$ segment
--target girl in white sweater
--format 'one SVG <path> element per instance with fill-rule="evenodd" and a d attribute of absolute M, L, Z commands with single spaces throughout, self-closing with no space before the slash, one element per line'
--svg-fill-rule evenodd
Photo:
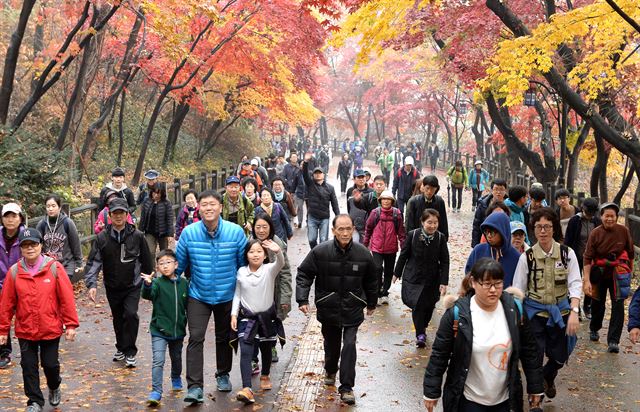
<path fill-rule="evenodd" d="M 260 380 L 260 389 L 269 391 L 272 387 L 269 377 L 272 353 L 271 349 L 275 343 L 276 337 L 274 322 L 278 319 L 274 302 L 274 290 L 276 277 L 285 263 L 283 252 L 277 244 L 271 240 L 261 241 L 254 239 L 248 242 L 245 252 L 245 257 L 249 264 L 238 270 L 235 293 L 232 306 L 231 319 L 231 328 L 238 333 L 241 355 L 240 365 L 243 389 L 237 393 L 237 399 L 247 404 L 255 402 L 251 386 L 252 367 L 251 362 L 255 346 L 259 345 L 263 364 Z M 269 260 L 267 250 L 276 253 L 276 260 L 272 263 L 264 263 Z"/>

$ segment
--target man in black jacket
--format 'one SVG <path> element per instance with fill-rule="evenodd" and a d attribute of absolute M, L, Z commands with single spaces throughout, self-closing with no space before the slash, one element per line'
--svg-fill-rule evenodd
<path fill-rule="evenodd" d="M 420 178 L 420 173 L 414 166 L 414 160 L 412 156 L 407 156 L 404 161 L 404 167 L 398 170 L 394 175 L 392 190 L 393 195 L 397 198 L 398 207 L 403 214 L 405 206 L 411 197 L 413 192 L 415 182 Z"/>
<path fill-rule="evenodd" d="M 317 319 L 322 325 L 325 356 L 325 385 L 335 385 L 336 372 L 340 369 L 340 391 L 341 400 L 348 404 L 355 404 L 353 389 L 355 382 L 355 368 L 357 355 L 356 346 L 356 338 L 358 327 L 364 320 L 363 309 L 367 307 L 367 315 L 371 316 L 376 308 L 377 298 L 377 288 L 376 271 L 373 259 L 368 249 L 362 245 L 352 241 L 354 226 L 349 216 L 344 214 L 335 216 L 332 229 L 335 239 L 323 243 L 312 249 L 298 268 L 296 294 L 296 299 L 302 312 L 307 314 L 309 310 L 309 291 L 315 279 L 315 304 L 317 308 Z"/>
<path fill-rule="evenodd" d="M 502 179 L 494 179 L 491 183 L 491 193 L 479 199 L 476 206 L 472 230 L 472 237 L 471 248 L 475 247 L 480 242 L 482 234 L 480 225 L 483 223 L 486 217 L 486 212 L 491 203 L 498 201 L 504 202 L 507 192 L 508 186 L 506 180 Z"/>
<path fill-rule="evenodd" d="M 128 212 L 132 214 L 135 212 L 137 206 L 133 191 L 125 184 L 125 171 L 120 167 L 115 167 L 112 172 L 111 182 L 104 186 L 100 193 L 98 207 L 100 211 L 107 205 L 105 204 L 106 198 L 105 194 L 111 190 L 116 192 L 119 197 L 126 200 L 128 207 Z"/>
<path fill-rule="evenodd" d="M 428 175 L 423 178 L 421 190 L 422 194 L 415 195 L 409 201 L 406 208 L 406 215 L 405 224 L 407 233 L 412 230 L 422 227 L 421 219 L 423 211 L 428 208 L 437 210 L 440 216 L 439 221 L 438 230 L 445 235 L 448 240 L 448 222 L 444 200 L 437 194 L 440 188 L 438 178 L 434 175 Z"/>
<path fill-rule="evenodd" d="M 328 239 L 330 213 L 329 206 L 330 204 L 336 216 L 340 214 L 337 198 L 333 186 L 326 182 L 324 173 L 322 167 L 314 167 L 312 177 L 309 173 L 309 163 L 311 160 L 311 154 L 307 153 L 304 160 L 302 174 L 305 182 L 307 201 L 307 231 L 310 248 L 313 249 L 318 243 L 318 236 L 321 243 Z"/>
<path fill-rule="evenodd" d="M 152 274 L 154 265 L 144 234 L 132 225 L 127 223 L 128 207 L 127 200 L 116 198 L 109 203 L 109 214 L 112 223 L 97 235 L 88 260 L 92 262 L 85 273 L 85 283 L 88 290 L 90 299 L 95 303 L 98 274 L 102 268 L 106 295 L 111 309 L 116 340 L 116 351 L 113 357 L 113 361 L 126 361 L 126 366 L 131 368 L 136 366 L 136 358 L 137 350 L 136 343 L 139 325 L 138 308 L 142 283 L 140 274 Z"/>

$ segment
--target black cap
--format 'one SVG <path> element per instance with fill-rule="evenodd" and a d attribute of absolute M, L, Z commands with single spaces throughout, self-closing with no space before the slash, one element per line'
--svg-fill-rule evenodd
<path fill-rule="evenodd" d="M 19 245 L 22 245 L 23 242 L 29 241 L 37 243 L 42 243 L 42 236 L 40 232 L 36 229 L 32 228 L 25 228 L 19 235 Z"/>
<path fill-rule="evenodd" d="M 129 211 L 128 204 L 126 200 L 121 198 L 115 198 L 110 201 L 108 205 L 110 210 L 108 211 L 113 212 L 117 210 L 121 210 L 127 212 Z"/>
<path fill-rule="evenodd" d="M 582 202 L 582 207 L 587 213 L 591 214 L 595 214 L 598 210 L 598 201 L 594 198 L 587 198 Z"/>
<path fill-rule="evenodd" d="M 313 174 L 318 173 L 324 173 L 324 170 L 320 167 L 315 167 L 313 170 Z"/>
<path fill-rule="evenodd" d="M 611 209 L 615 210 L 616 214 L 616 216 L 619 212 L 619 207 L 616 203 L 610 202 L 608 202 L 601 205 L 600 206 L 600 211 L 601 215 L 606 209 Z"/>
<path fill-rule="evenodd" d="M 125 176 L 125 172 L 123 168 L 119 167 L 115 167 L 112 171 L 112 176 Z"/>

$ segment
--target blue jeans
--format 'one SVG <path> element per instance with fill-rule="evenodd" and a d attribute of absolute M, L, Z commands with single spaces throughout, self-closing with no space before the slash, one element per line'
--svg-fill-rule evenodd
<path fill-rule="evenodd" d="M 309 215 L 307 217 L 307 230 L 309 245 L 312 250 L 317 244 L 325 241 L 328 239 L 329 227 L 329 219 L 319 219 Z M 318 235 L 320 239 L 318 243 L 318 237 Z"/>
<path fill-rule="evenodd" d="M 153 354 L 152 359 L 152 391 L 162 394 L 163 380 L 163 372 L 167 345 L 169 349 L 169 354 L 171 361 L 171 378 L 180 378 L 182 371 L 182 357 L 183 339 L 171 340 L 156 336 L 152 336 L 152 350 Z"/>

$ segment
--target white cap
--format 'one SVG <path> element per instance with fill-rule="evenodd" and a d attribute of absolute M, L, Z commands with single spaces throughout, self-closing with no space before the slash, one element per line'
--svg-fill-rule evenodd
<path fill-rule="evenodd" d="M 414 165 L 414 160 L 412 156 L 407 156 L 404 161 L 405 165 Z"/>
<path fill-rule="evenodd" d="M 255 165 L 258 166 L 259 164 L 258 160 L 254 158 L 254 160 L 253 158 L 250 162 L 251 165 Z"/>
<path fill-rule="evenodd" d="M 475 165 L 483 165 L 483 162 L 481 160 L 477 160 L 474 164 Z"/>
<path fill-rule="evenodd" d="M 6 204 L 2 207 L 2 214 L 0 215 L 4 216 L 7 213 L 11 212 L 14 213 L 18 215 L 22 215 L 22 210 L 20 206 L 16 203 L 11 202 Z"/>

